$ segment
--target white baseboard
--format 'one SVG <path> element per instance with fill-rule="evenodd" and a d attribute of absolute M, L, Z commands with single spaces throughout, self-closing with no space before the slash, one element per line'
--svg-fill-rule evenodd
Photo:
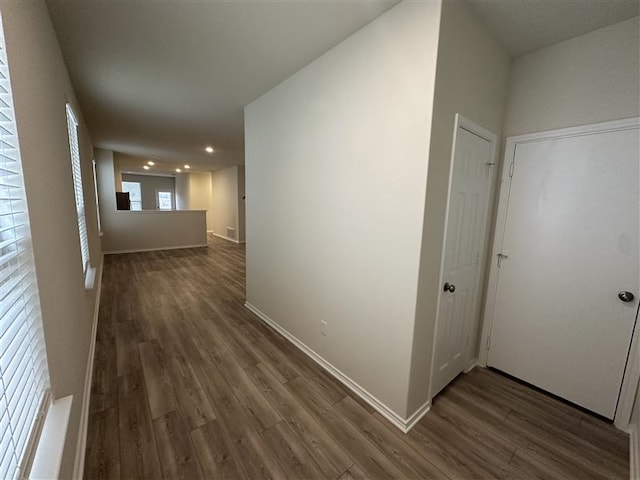
<path fill-rule="evenodd" d="M 85 376 L 85 381 L 81 409 L 81 414 L 74 466 L 73 475 L 73 479 L 82 479 L 84 476 L 84 468 L 86 448 L 91 389 L 95 349 L 98 322 L 101 291 L 102 278 L 104 263 L 104 254 L 102 254 L 98 271 L 95 302 L 89 352 Z"/>
<path fill-rule="evenodd" d="M 629 432 L 630 436 L 630 480 L 640 480 L 640 430 L 637 425 L 632 425 Z"/>
<path fill-rule="evenodd" d="M 211 233 L 215 236 L 232 242 L 237 244 L 241 244 L 246 242 L 244 241 L 240 241 L 230 237 L 223 235 L 215 233 L 213 231 L 209 232 Z"/>
<path fill-rule="evenodd" d="M 206 243 L 204 244 L 188 245 L 174 246 L 160 247 L 154 248 L 132 249 L 124 250 L 108 251 L 102 253 L 105 255 L 131 253 L 158 251 L 182 249 L 207 247 Z"/>
<path fill-rule="evenodd" d="M 465 373 L 465 374 L 471 372 L 475 367 L 479 365 L 478 363 L 478 359 L 473 359 L 469 361 L 467 368 L 462 371 Z"/>
<path fill-rule="evenodd" d="M 403 433 L 407 433 L 430 409 L 430 402 L 426 402 L 410 416 L 406 419 L 396 413 L 352 379 L 346 375 L 298 339 L 257 308 L 248 302 L 244 305 L 260 319 L 279 333 L 292 343 L 324 369 L 371 406 L 395 426 L 400 429 Z"/>

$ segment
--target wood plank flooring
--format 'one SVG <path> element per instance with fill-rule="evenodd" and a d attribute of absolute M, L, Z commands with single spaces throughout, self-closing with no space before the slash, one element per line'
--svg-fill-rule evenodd
<path fill-rule="evenodd" d="M 105 261 L 93 378 L 85 472 L 86 479 L 338 479 L 342 480 L 402 478 L 419 479 L 560 478 L 564 479 L 629 478 L 628 437 L 608 423 L 492 371 L 479 369 L 461 376 L 436 398 L 432 409 L 407 436 L 401 433 L 273 330 L 266 326 L 244 308 L 244 247 L 214 237 L 207 248 L 106 256 Z"/>

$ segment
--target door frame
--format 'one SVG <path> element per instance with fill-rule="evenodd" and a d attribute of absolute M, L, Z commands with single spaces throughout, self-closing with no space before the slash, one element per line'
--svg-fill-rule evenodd
<path fill-rule="evenodd" d="M 447 191 L 447 199 L 445 213 L 445 219 L 437 295 L 434 332 L 431 359 L 431 367 L 429 383 L 429 398 L 433 398 L 433 384 L 437 342 L 438 319 L 440 318 L 441 304 L 441 293 L 440 289 L 444 281 L 445 255 L 447 237 L 452 185 L 453 179 L 457 137 L 458 130 L 461 128 L 489 142 L 491 146 L 490 159 L 493 167 L 497 166 L 497 138 L 495 134 L 460 114 L 455 113 Z M 483 286 L 486 269 L 487 248 L 489 244 L 490 224 L 490 215 L 496 177 L 494 168 L 491 171 L 489 189 L 487 197 L 487 216 L 485 222 L 486 228 L 480 255 L 480 270 L 478 274 L 478 284 L 477 301 L 481 300 Z M 469 359 L 470 353 L 468 350 L 465 362 L 467 366 L 464 371 L 468 371 L 476 365 L 477 359 Z M 482 312 L 480 311 L 476 319 L 476 326 L 480 327 Z M 470 345 L 473 346 L 477 340 L 479 327 L 476 331 L 476 338 L 471 341 Z"/>
<path fill-rule="evenodd" d="M 480 366 L 486 367 L 488 355 L 488 346 L 493 321 L 499 276 L 499 269 L 495 260 L 498 254 L 502 252 L 511 182 L 511 166 L 514 162 L 517 145 L 544 140 L 566 138 L 631 129 L 640 128 L 640 117 L 625 119 L 551 130 L 509 137 L 506 140 L 504 159 L 502 166 L 502 173 L 493 241 L 489 277 L 486 294 L 479 357 L 478 362 Z M 640 327 L 637 313 L 624 374 L 614 419 L 614 423 L 617 428 L 624 430 L 628 430 L 637 387 L 640 381 Z"/>

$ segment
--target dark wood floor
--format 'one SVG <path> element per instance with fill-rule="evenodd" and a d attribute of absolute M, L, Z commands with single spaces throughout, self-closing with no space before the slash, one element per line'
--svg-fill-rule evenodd
<path fill-rule="evenodd" d="M 214 238 L 208 248 L 106 256 L 105 261 L 91 400 L 85 478 L 212 479 L 236 478 L 321 479 L 436 478 L 440 479 L 539 478 L 628 478 L 628 437 L 603 421 L 491 371 L 477 369 L 456 379 L 435 401 L 432 409 L 407 436 L 400 432 L 244 308 L 244 247 Z"/>

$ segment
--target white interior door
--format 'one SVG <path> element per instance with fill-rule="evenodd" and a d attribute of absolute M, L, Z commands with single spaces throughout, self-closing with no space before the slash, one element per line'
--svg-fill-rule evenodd
<path fill-rule="evenodd" d="M 614 417 L 636 316 L 640 274 L 639 251 L 639 130 L 635 129 L 591 133 L 516 144 L 502 243 L 502 258 L 499 268 L 487 364 L 510 374 L 610 419 Z M 633 294 L 635 300 L 624 302 L 619 297 L 619 291 Z"/>
<path fill-rule="evenodd" d="M 443 269 L 443 283 L 440 294 L 436 331 L 435 358 L 432 386 L 432 395 L 436 394 L 466 368 L 469 358 L 469 350 L 478 317 L 479 275 L 481 268 L 486 230 L 488 199 L 491 183 L 495 137 L 490 141 L 491 134 L 480 136 L 461 126 L 457 126 L 448 207 Z"/>

